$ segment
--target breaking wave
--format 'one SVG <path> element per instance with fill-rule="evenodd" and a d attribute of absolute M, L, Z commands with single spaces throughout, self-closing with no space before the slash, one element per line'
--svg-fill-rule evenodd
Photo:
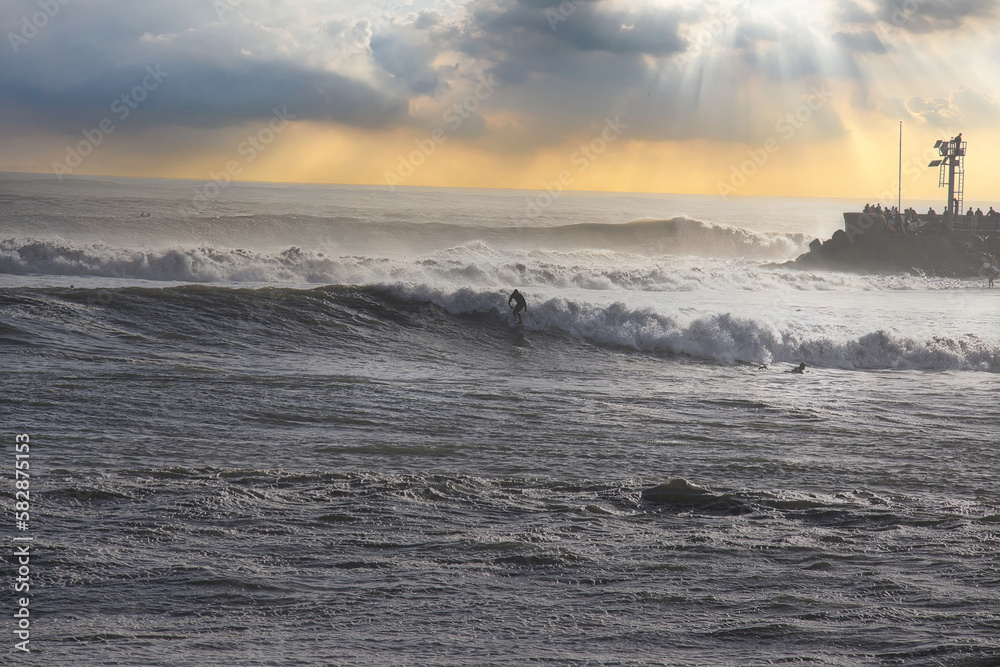
<path fill-rule="evenodd" d="M 188 286 L 152 289 L 133 287 L 106 290 L 53 288 L 9 288 L 0 292 L 0 344 L 42 346 L 73 337 L 109 336 L 118 345 L 127 331 L 128 339 L 152 344 L 178 331 L 225 345 L 281 345 L 286 342 L 327 349 L 331 330 L 341 332 L 338 344 L 366 351 L 394 344 L 396 332 L 401 326 L 423 340 L 422 349 L 452 349 L 459 338 L 478 350 L 487 340 L 501 346 L 509 336 L 509 313 L 505 290 L 399 285 L 395 286 L 237 289 L 209 286 Z M 770 321 L 767 315 L 693 312 L 668 306 L 640 307 L 619 301 L 601 304 L 562 297 L 533 300 L 523 331 L 540 342 L 573 339 L 605 349 L 628 350 L 663 358 L 681 357 L 725 364 L 796 364 L 839 369 L 958 370 L 1000 372 L 1000 348 L 995 340 L 972 335 L 909 336 L 879 329 L 854 333 L 801 322 Z M 41 338 L 31 333 L 39 327 L 65 326 L 64 334 Z"/>
<path fill-rule="evenodd" d="M 690 319 L 647 308 L 635 308 L 619 302 L 608 305 L 588 304 L 562 298 L 554 298 L 532 307 L 531 323 L 526 328 L 543 331 L 554 330 L 600 345 L 629 348 L 656 355 L 680 355 L 728 364 L 749 363 L 760 364 L 804 362 L 811 366 L 847 369 L 948 370 L 968 370 L 1000 372 L 1000 351 L 995 342 L 971 334 L 960 337 L 935 336 L 931 339 L 920 339 L 880 330 L 853 336 L 834 337 L 819 329 L 780 326 L 754 317 L 737 316 L 730 313 L 704 315 Z M 423 287 L 405 291 L 412 298 L 431 301 L 452 313 L 491 312 L 506 317 L 503 295 L 465 290 L 449 293 Z"/>
<path fill-rule="evenodd" d="M 88 244 L 57 239 L 9 238 L 0 242 L 0 273 L 106 277 L 164 281 L 221 282 L 292 282 L 362 284 L 397 278 L 400 271 L 417 275 L 428 270 L 460 278 L 456 271 L 465 270 L 478 279 L 474 267 L 457 265 L 464 259 L 496 264 L 506 256 L 516 272 L 524 273 L 516 264 L 527 264 L 534 256 L 542 264 L 553 255 L 579 254 L 579 264 L 623 253 L 641 256 L 692 256 L 770 260 L 793 257 L 802 250 L 807 239 L 800 235 L 764 234 L 677 218 L 670 220 L 634 222 L 622 225 L 586 224 L 556 227 L 506 228 L 478 228 L 449 225 L 398 224 L 380 231 L 367 228 L 364 233 L 375 249 L 406 247 L 419 250 L 392 260 L 378 253 L 344 254 L 337 245 L 318 247 L 291 246 L 279 252 L 201 245 L 196 247 L 138 248 L 95 243 Z M 350 233 L 344 233 L 345 247 L 350 245 Z M 498 280 L 509 280 L 509 274 L 494 276 Z"/>
<path fill-rule="evenodd" d="M 670 255 L 650 256 L 618 250 L 510 250 L 475 241 L 420 256 L 390 257 L 363 255 L 339 255 L 292 246 L 278 252 L 212 247 L 148 249 L 127 248 L 101 244 L 80 244 L 59 240 L 9 239 L 0 241 L 0 275 L 32 275 L 170 282 L 323 285 L 427 284 L 453 288 L 519 285 L 537 288 L 670 292 L 702 289 L 767 290 L 907 289 L 911 287 L 955 287 L 950 283 L 909 276 L 867 276 L 788 270 L 754 261 Z"/>

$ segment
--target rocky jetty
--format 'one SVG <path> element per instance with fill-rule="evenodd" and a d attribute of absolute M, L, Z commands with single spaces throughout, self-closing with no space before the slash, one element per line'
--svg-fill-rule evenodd
<path fill-rule="evenodd" d="M 909 234 L 858 232 L 849 219 L 845 230 L 837 230 L 828 241 L 813 240 L 809 252 L 782 266 L 808 269 L 818 269 L 871 274 L 894 274 L 903 273 L 944 277 L 966 278 L 981 277 L 984 263 L 1000 265 L 1000 233 L 993 232 L 984 234 L 935 232 Z"/>

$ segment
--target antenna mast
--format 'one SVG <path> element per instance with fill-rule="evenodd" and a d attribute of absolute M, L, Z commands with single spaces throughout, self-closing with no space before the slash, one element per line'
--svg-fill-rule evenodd
<path fill-rule="evenodd" d="M 946 209 L 953 221 L 961 212 L 964 201 L 964 157 L 966 153 L 967 142 L 963 142 L 961 133 L 950 140 L 938 140 L 935 144 L 935 148 L 938 148 L 942 159 L 932 161 L 928 167 L 940 167 L 939 176 L 939 187 L 948 186 L 948 201 Z"/>

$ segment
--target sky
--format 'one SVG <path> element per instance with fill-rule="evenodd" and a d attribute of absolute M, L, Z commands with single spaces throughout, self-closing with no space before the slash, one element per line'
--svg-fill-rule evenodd
<path fill-rule="evenodd" d="M 5 0 L 0 9 L 0 171 L 190 178 L 207 181 L 242 180 L 404 186 L 481 187 L 715 194 L 724 197 L 764 195 L 852 198 L 887 203 L 897 198 L 945 199 L 936 170 L 926 165 L 936 156 L 934 141 L 962 133 L 967 147 L 965 200 L 1000 200 L 1000 0 L 745 0 L 697 2 L 666 0 L 392 0 L 377 3 L 325 0 Z"/>

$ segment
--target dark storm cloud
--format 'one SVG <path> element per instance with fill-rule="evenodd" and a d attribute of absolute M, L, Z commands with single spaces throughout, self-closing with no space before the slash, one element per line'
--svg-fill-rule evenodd
<path fill-rule="evenodd" d="M 501 129 L 502 150 L 518 150 L 561 142 L 568 135 L 586 133 L 592 125 L 598 132 L 607 118 L 626 113 L 638 123 L 629 137 L 639 139 L 646 135 L 645 127 L 660 133 L 660 121 L 643 123 L 642 115 L 661 113 L 646 95 L 656 89 L 666 67 L 676 76 L 670 57 L 683 52 L 688 43 L 679 35 L 684 19 L 701 15 L 700 11 L 661 7 L 634 8 L 624 3 L 607 0 L 473 0 L 458 34 L 449 38 L 447 45 L 473 59 L 484 72 L 502 84 L 498 95 L 488 103 L 491 109 L 513 111 L 519 120 L 519 130 Z"/>
<path fill-rule="evenodd" d="M 619 115 L 629 120 L 629 139 L 758 140 L 780 113 L 797 107 L 799 97 L 832 72 L 817 50 L 815 29 L 789 12 L 774 20 L 754 20 L 749 4 L 685 2 L 637 4 L 616 0 L 469 0 L 461 11 L 383 12 L 362 4 L 368 18 L 332 13 L 311 25 L 307 8 L 252 0 L 235 3 L 205 0 L 136 3 L 125 0 L 106 0 L 85 7 L 71 2 L 19 53 L 0 48 L 0 83 L 5 114 L 76 132 L 108 115 L 110 106 L 141 83 L 148 66 L 159 67 L 170 75 L 146 96 L 128 126 L 221 127 L 270 118 L 274 108 L 285 108 L 299 120 L 327 120 L 363 127 L 441 125 L 440 111 L 469 94 L 482 76 L 495 78 L 500 89 L 462 124 L 455 136 L 494 135 L 494 142 L 512 150 L 559 142 Z M 878 53 L 879 39 L 855 23 L 836 39 L 858 52 Z M 11 0 L 0 11 L 8 29 L 36 7 L 38 0 Z M 811 127 L 827 137 L 843 130 L 831 107 L 824 107 Z M 765 90 L 784 90 L 780 97 L 748 92 L 755 81 L 765 81 Z M 507 112 L 505 127 L 487 126 L 489 112 Z M 859 5 L 845 16 L 864 17 Z"/>
<path fill-rule="evenodd" d="M 529 72 L 563 68 L 565 58 L 602 53 L 607 61 L 615 60 L 635 73 L 635 65 L 643 55 L 662 57 L 682 52 L 687 44 L 678 34 L 683 11 L 668 8 L 635 10 L 623 9 L 612 3 L 599 0 L 507 0 L 500 2 L 481 1 L 471 7 L 472 20 L 462 45 L 463 50 L 472 55 L 491 57 L 497 60 L 496 70 L 511 80 L 521 80 Z"/>
<path fill-rule="evenodd" d="M 10 110 L 30 113 L 36 122 L 63 130 L 74 130 L 107 116 L 120 115 L 123 104 L 132 109 L 128 125 L 134 127 L 153 125 L 174 125 L 200 127 L 220 127 L 271 117 L 273 108 L 285 108 L 298 119 L 329 120 L 360 126 L 382 126 L 406 114 L 405 103 L 394 100 L 364 84 L 331 72 L 307 71 L 284 63 L 254 62 L 225 64 L 211 63 L 177 54 L 163 54 L 158 58 L 150 58 L 155 70 L 161 73 L 162 82 L 152 89 L 143 86 L 148 70 L 140 66 L 121 67 L 75 85 L 69 84 L 54 88 L 4 75 L 2 85 Z"/>
<path fill-rule="evenodd" d="M 469 20 L 456 47 L 485 66 L 486 70 L 507 86 L 501 93 L 502 102 L 529 120 L 521 141 L 538 144 L 558 143 L 566 133 L 582 132 L 589 124 L 600 125 L 606 116 L 631 105 L 629 100 L 641 94 L 645 108 L 650 109 L 645 93 L 652 90 L 668 57 L 683 52 L 687 45 L 679 33 L 685 11 L 675 8 L 628 9 L 619 3 L 600 0 L 478 0 L 469 7 Z"/>
<path fill-rule="evenodd" d="M 427 54 L 420 44 L 399 33 L 377 33 L 370 39 L 370 46 L 374 61 L 384 70 L 405 83 L 410 90 L 418 94 L 433 94 L 441 84 L 440 78 L 429 65 L 434 54 Z"/>
<path fill-rule="evenodd" d="M 917 34 L 960 29 L 969 19 L 988 18 L 996 15 L 1000 0 L 872 0 L 866 3 L 848 2 L 839 5 L 835 15 L 841 23 L 859 25 L 873 25 L 879 23 Z"/>
<path fill-rule="evenodd" d="M 369 44 L 374 62 L 384 71 L 403 83 L 411 91 L 419 95 L 433 95 L 447 88 L 445 77 L 451 72 L 450 68 L 435 67 L 434 61 L 440 52 L 449 48 L 450 42 L 458 33 L 457 28 L 447 22 L 439 11 L 425 10 L 414 16 L 408 17 L 409 21 L 400 21 L 373 32 Z"/>
<path fill-rule="evenodd" d="M 129 128 L 153 124 L 214 127 L 270 118 L 273 108 L 287 108 L 297 119 L 328 120 L 360 126 L 375 127 L 390 124 L 407 114 L 407 99 L 390 86 L 383 87 L 303 61 L 288 53 L 288 44 L 270 42 L 267 28 L 236 15 L 235 10 L 219 10 L 220 3 L 186 1 L 140 5 L 119 0 L 92 7 L 68 5 L 16 53 L 12 48 L 0 48 L 0 82 L 8 113 L 59 129 L 79 129 L 108 116 L 111 106 L 142 84 L 148 65 L 167 73 L 155 90 L 149 90 L 128 121 Z M 2 13 L 5 20 L 37 10 L 36 3 L 17 0 Z M 388 49 L 387 61 L 403 58 L 405 49 Z M 415 86 L 434 86 L 434 80 L 417 78 Z"/>
<path fill-rule="evenodd" d="M 523 144 L 558 144 L 568 135 L 583 135 L 592 127 L 599 129 L 605 118 L 619 116 L 629 124 L 629 140 L 671 140 L 696 139 L 754 141 L 768 137 L 780 115 L 799 106 L 799 97 L 821 82 L 826 72 L 813 42 L 814 33 L 790 14 L 780 22 L 753 21 L 747 8 L 712 4 L 633 7 L 613 0 L 478 0 L 472 5 L 459 47 L 508 85 L 491 104 L 518 111 L 524 119 Z M 842 135 L 844 127 L 831 105 L 811 113 L 810 128 L 799 135 L 826 138 Z M 764 77 L 772 87 L 784 88 L 781 98 L 753 99 L 748 109 L 747 82 Z"/>

